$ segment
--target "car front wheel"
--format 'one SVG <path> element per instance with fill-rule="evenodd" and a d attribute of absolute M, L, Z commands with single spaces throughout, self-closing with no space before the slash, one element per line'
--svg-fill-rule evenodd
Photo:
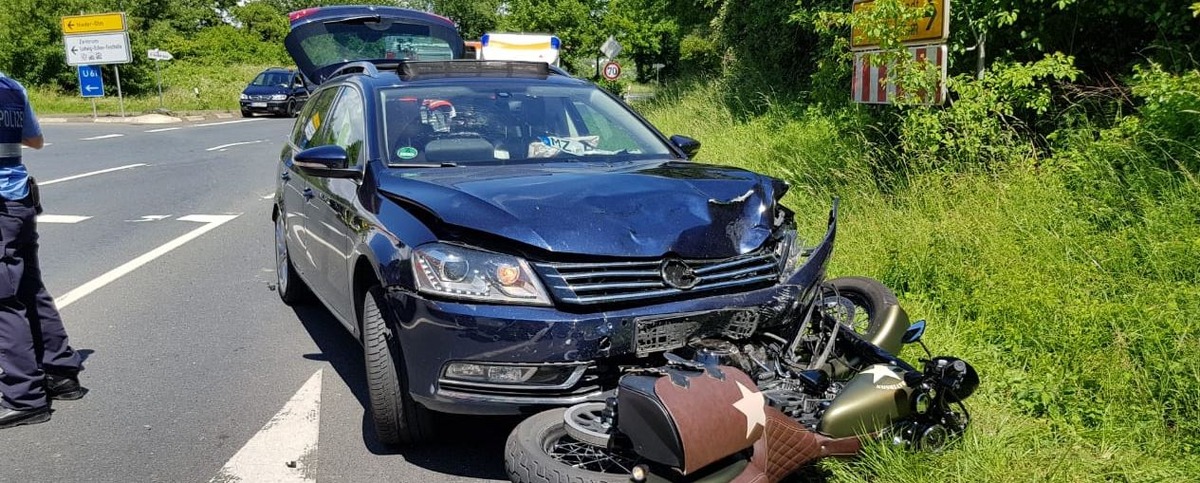
<path fill-rule="evenodd" d="M 389 445 L 412 444 L 427 440 L 432 433 L 432 415 L 430 411 L 414 401 L 409 393 L 406 374 L 398 342 L 387 326 L 380 310 L 382 288 L 376 286 L 367 290 L 363 296 L 361 316 L 364 354 L 371 410 L 377 439 L 382 443 Z"/>

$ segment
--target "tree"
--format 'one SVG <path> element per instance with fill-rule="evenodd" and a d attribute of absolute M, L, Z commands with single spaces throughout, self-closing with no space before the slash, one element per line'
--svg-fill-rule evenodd
<path fill-rule="evenodd" d="M 446 16 L 454 20 L 458 25 L 461 33 L 465 39 L 478 39 L 485 33 L 496 29 L 500 21 L 500 11 L 503 0 L 432 0 L 432 10 L 438 14 Z"/>

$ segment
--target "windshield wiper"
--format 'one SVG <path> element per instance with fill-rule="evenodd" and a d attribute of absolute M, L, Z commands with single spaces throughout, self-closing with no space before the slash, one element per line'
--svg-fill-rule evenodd
<path fill-rule="evenodd" d="M 433 168 L 458 167 L 457 163 L 451 162 L 443 162 L 439 163 L 389 163 L 387 167 L 400 168 Z"/>

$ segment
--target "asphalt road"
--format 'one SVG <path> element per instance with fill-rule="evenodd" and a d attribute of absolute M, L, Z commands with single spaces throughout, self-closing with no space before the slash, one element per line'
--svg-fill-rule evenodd
<path fill-rule="evenodd" d="M 367 405 L 361 349 L 323 308 L 290 309 L 270 290 L 274 280 L 270 207 L 280 149 L 293 121 L 255 118 L 160 126 L 77 123 L 43 125 L 48 146 L 40 151 L 24 150 L 26 166 L 41 182 L 45 216 L 39 224 L 44 279 L 59 302 L 73 345 L 87 357 L 83 383 L 92 390 L 84 400 L 56 402 L 51 422 L 0 431 L 0 482 L 195 482 L 267 479 L 247 475 L 267 475 L 287 467 L 306 481 L 381 481 L 422 482 L 504 481 L 502 447 L 516 419 L 441 417 L 439 442 L 394 450 L 374 442 Z M 295 460 L 282 450 L 311 436 L 314 447 Z M 263 473 L 246 472 L 247 463 Z"/>

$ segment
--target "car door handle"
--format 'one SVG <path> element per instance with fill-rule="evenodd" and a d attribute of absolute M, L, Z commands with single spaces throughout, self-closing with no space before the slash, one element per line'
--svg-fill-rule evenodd
<path fill-rule="evenodd" d="M 302 193 L 305 200 L 310 200 L 315 196 L 314 191 L 310 188 L 305 188 Z"/>

